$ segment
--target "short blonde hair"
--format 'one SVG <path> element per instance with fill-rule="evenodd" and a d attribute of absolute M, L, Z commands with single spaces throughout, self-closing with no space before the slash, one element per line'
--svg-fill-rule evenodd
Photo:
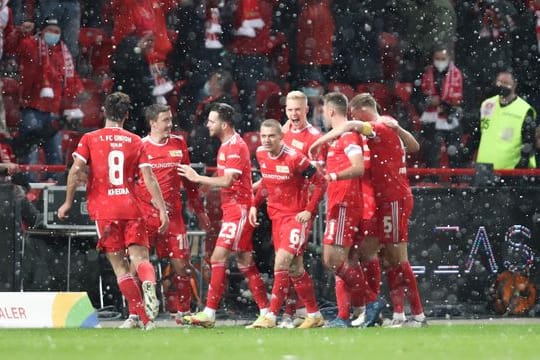
<path fill-rule="evenodd" d="M 262 128 L 264 127 L 277 129 L 279 134 L 282 134 L 282 129 L 281 125 L 277 120 L 273 119 L 266 119 L 261 123 L 260 128 Z"/>
<path fill-rule="evenodd" d="M 374 97 L 369 93 L 361 93 L 357 95 L 350 101 L 350 102 L 349 106 L 352 108 L 359 109 L 362 107 L 368 107 L 373 109 L 377 112 L 377 103 Z"/>
<path fill-rule="evenodd" d="M 297 100 L 302 101 L 306 104 L 304 105 L 308 105 L 308 99 L 306 95 L 303 92 L 296 90 L 288 93 L 286 97 L 286 100 Z"/>

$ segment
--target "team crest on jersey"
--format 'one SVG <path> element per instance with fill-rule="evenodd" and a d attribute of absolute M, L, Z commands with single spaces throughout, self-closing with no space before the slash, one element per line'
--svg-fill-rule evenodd
<path fill-rule="evenodd" d="M 490 101 L 491 102 L 487 102 L 481 109 L 481 116 L 483 117 L 492 115 L 495 105 L 495 103 Z"/>
<path fill-rule="evenodd" d="M 170 156 L 173 157 L 182 157 L 182 150 L 170 150 L 169 153 Z"/>
<path fill-rule="evenodd" d="M 263 163 L 261 164 L 261 168 L 262 168 L 266 169 L 267 167 L 265 163 Z"/>
<path fill-rule="evenodd" d="M 277 165 L 276 168 L 276 172 L 281 173 L 290 173 L 289 167 L 287 166 Z"/>
<path fill-rule="evenodd" d="M 296 148 L 302 150 L 304 146 L 304 143 L 295 139 L 294 138 L 291 145 Z"/>
<path fill-rule="evenodd" d="M 219 160 L 224 161 L 226 160 L 226 158 L 224 154 L 222 153 L 220 153 L 219 156 Z"/>

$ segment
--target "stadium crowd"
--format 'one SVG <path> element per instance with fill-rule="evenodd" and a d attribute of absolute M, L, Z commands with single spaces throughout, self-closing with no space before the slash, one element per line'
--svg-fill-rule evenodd
<path fill-rule="evenodd" d="M 409 158 L 409 166 L 432 167 L 466 167 L 471 165 L 479 144 L 481 101 L 497 94 L 496 78 L 500 71 L 511 71 L 517 92 L 533 109 L 538 108 L 540 95 L 535 80 L 539 74 L 539 30 L 540 5 L 534 0 L 482 0 L 462 1 L 440 0 L 395 2 L 391 1 L 309 0 L 298 1 L 256 0 L 220 1 L 184 0 L 40 1 L 2 1 L 2 58 L 3 106 L 0 112 L 0 128 L 4 141 L 11 145 L 20 163 L 61 164 L 72 161 L 69 155 L 82 133 L 101 126 L 104 118 L 101 109 L 105 95 L 113 91 L 122 91 L 131 96 L 133 109 L 126 127 L 140 135 L 148 133 L 144 118 L 144 108 L 153 103 L 169 103 L 173 112 L 175 130 L 185 133 L 194 152 L 193 161 L 214 165 L 217 142 L 210 139 L 204 125 L 208 104 L 217 100 L 228 103 L 240 110 L 235 125 L 241 135 L 256 132 L 261 121 L 267 118 L 283 119 L 284 94 L 293 89 L 303 90 L 310 98 L 310 122 L 323 130 L 320 96 L 328 91 L 341 91 L 350 99 L 358 92 L 371 92 L 380 104 L 382 113 L 394 116 L 402 127 L 413 132 L 423 146 L 420 154 Z M 534 149 L 536 113 L 523 129 L 523 140 Z M 50 175 L 58 181 L 63 177 Z"/>

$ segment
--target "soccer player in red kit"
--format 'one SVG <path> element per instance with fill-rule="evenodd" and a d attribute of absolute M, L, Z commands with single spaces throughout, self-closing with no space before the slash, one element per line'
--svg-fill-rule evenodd
<path fill-rule="evenodd" d="M 307 152 L 313 142 L 322 135 L 319 129 L 310 124 L 307 117 L 309 112 L 308 99 L 306 95 L 300 91 L 290 91 L 286 97 L 285 112 L 288 120 L 284 128 L 288 130 L 283 132 L 283 142 L 290 147 L 298 151 L 304 155 L 308 156 Z M 307 315 L 305 307 L 301 299 L 297 297 L 294 285 L 291 279 L 289 290 L 286 301 L 285 313 L 278 327 L 288 328 L 292 328 L 301 324 Z M 314 164 L 319 168 L 323 166 L 326 155 L 327 146 L 323 146 L 319 152 Z"/>
<path fill-rule="evenodd" d="M 338 302 L 338 316 L 327 325 L 331 327 L 344 327 L 348 326 L 350 303 L 342 300 L 348 299 L 352 296 L 363 296 L 368 303 L 374 303 L 377 296 L 370 291 L 359 262 L 350 260 L 350 250 L 358 238 L 363 214 L 363 204 L 361 178 L 364 173 L 363 141 L 359 133 L 353 132 L 345 132 L 330 143 L 326 160 L 326 178 L 328 182 L 327 197 L 327 217 L 325 233 L 323 243 L 323 264 L 336 275 L 336 284 L 342 281 L 344 286 L 336 286 L 336 298 Z M 324 96 L 323 114 L 328 126 L 333 128 L 341 126 L 347 122 L 347 112 L 348 102 L 346 97 L 340 93 L 329 93 Z"/>
<path fill-rule="evenodd" d="M 418 143 L 411 134 L 402 129 L 390 118 L 378 114 L 376 101 L 370 94 L 364 93 L 356 96 L 351 102 L 351 111 L 357 118 L 367 121 L 372 127 L 376 136 L 367 140 L 372 154 L 372 178 L 377 208 L 376 213 L 377 222 L 378 238 L 384 249 L 384 257 L 389 266 L 387 273 L 387 279 L 394 312 L 392 321 L 395 326 L 407 326 L 418 327 L 427 325 L 418 290 L 416 279 L 408 260 L 407 248 L 408 238 L 408 223 L 413 207 L 413 199 L 406 171 L 405 147 L 411 151 L 417 151 L 419 147 Z M 352 130 L 362 131 L 365 124 L 361 121 L 350 121 L 324 135 L 320 141 L 328 141 Z M 412 318 L 406 322 L 404 311 L 405 292 L 411 308 Z M 375 320 L 366 316 L 365 326 L 372 326 Z"/>
<path fill-rule="evenodd" d="M 318 205 L 324 194 L 325 188 L 325 180 L 315 167 L 311 164 L 306 156 L 284 144 L 282 138 L 281 125 L 275 120 L 269 119 L 262 122 L 260 129 L 261 145 L 257 150 L 256 154 L 262 176 L 262 183 L 258 190 L 249 214 L 249 219 L 252 226 L 257 226 L 257 208 L 267 197 L 267 210 L 269 217 L 272 221 L 272 237 L 275 251 L 274 280 L 269 313 L 259 317 L 250 327 L 255 328 L 271 328 L 276 327 L 276 318 L 288 292 L 290 276 L 298 295 L 303 301 L 307 309 L 307 317 L 298 328 L 308 328 L 319 327 L 324 324 L 324 320 L 318 308 L 311 278 L 304 268 L 303 261 L 303 254 L 312 224 L 313 217 L 316 213 Z M 314 191 L 308 192 L 311 184 Z"/>
<path fill-rule="evenodd" d="M 239 268 L 247 279 L 249 287 L 260 310 L 260 315 L 266 314 L 269 305 L 266 293 L 266 289 L 259 272 L 254 262 L 252 252 L 253 248 L 252 237 L 254 227 L 248 222 L 248 213 L 252 203 L 253 194 L 252 192 L 250 155 L 246 144 L 235 130 L 233 121 L 234 109 L 229 105 L 222 103 L 216 103 L 211 106 L 207 124 L 211 136 L 219 138 L 221 142 L 217 157 L 218 176 L 214 177 L 203 176 L 198 174 L 188 165 L 181 165 L 178 172 L 192 182 L 221 188 L 221 199 L 223 214 L 221 230 L 214 250 L 211 259 L 212 270 L 206 305 L 203 311 L 191 316 L 184 316 L 185 321 L 190 324 L 206 327 L 213 327 L 215 323 L 215 313 L 225 289 L 226 277 L 226 263 L 231 252 L 235 252 Z"/>
<path fill-rule="evenodd" d="M 166 203 L 170 220 L 168 231 L 164 234 L 159 234 L 159 213 L 152 203 L 152 198 L 141 178 L 137 184 L 137 196 L 141 201 L 141 209 L 146 218 L 146 226 L 150 244 L 154 247 L 159 258 L 170 258 L 174 272 L 172 280 L 176 290 L 173 301 L 178 312 L 175 316 L 177 322 L 182 323 L 183 316 L 189 314 L 191 301 L 191 278 L 190 249 L 183 217 L 183 207 L 180 189 L 184 185 L 190 206 L 194 209 L 199 221 L 199 226 L 203 229 L 207 229 L 209 222 L 196 185 L 179 175 L 177 169 L 179 164 L 190 164 L 189 155 L 186 142 L 183 137 L 170 134 L 173 126 L 172 114 L 168 105 L 154 104 L 146 108 L 145 115 L 150 131 L 149 135 L 142 139 L 144 148 L 147 154 L 154 174 L 157 180 Z"/>
<path fill-rule="evenodd" d="M 155 275 L 153 267 L 149 260 L 148 249 L 149 245 L 142 213 L 135 195 L 135 183 L 139 170 L 159 212 L 159 232 L 165 232 L 169 224 L 166 208 L 159 186 L 154 176 L 141 140 L 138 136 L 127 131 L 122 128 L 124 121 L 128 118 L 130 106 L 129 96 L 120 92 L 115 92 L 106 97 L 104 106 L 106 118 L 104 128 L 83 135 L 73 156 L 74 162 L 69 172 L 66 190 L 66 199 L 58 210 L 58 218 L 65 219 L 72 205 L 77 185 L 88 169 L 87 186 L 88 210 L 91 218 L 95 220 L 99 239 L 97 247 L 105 253 L 111 264 L 117 279 L 120 290 L 126 299 L 131 310 L 138 314 L 146 329 L 150 329 L 155 326 L 153 322 L 159 311 L 159 304 L 155 290 Z M 130 273 L 130 261 L 142 284 Z M 126 248 L 129 255 L 129 262 L 126 256 Z"/>

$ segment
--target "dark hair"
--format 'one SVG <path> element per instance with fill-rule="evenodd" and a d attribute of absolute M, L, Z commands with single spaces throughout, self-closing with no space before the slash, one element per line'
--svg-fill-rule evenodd
<path fill-rule="evenodd" d="M 347 97 L 343 94 L 339 92 L 329 92 L 331 93 L 327 93 L 324 97 L 324 103 L 326 104 L 330 104 L 342 115 L 347 115 L 348 101 Z"/>
<path fill-rule="evenodd" d="M 234 81 L 232 76 L 231 73 L 225 70 L 218 70 L 213 73 L 212 76 L 216 76 L 217 83 L 222 90 L 226 93 L 231 93 Z"/>
<path fill-rule="evenodd" d="M 232 106 L 225 103 L 212 103 L 209 109 L 210 112 L 213 111 L 217 112 L 220 120 L 227 123 L 232 127 L 234 128 L 234 117 L 235 111 L 233 107 Z"/>
<path fill-rule="evenodd" d="M 127 119 L 131 106 L 130 98 L 127 94 L 120 92 L 114 92 L 106 97 L 104 105 L 105 115 L 107 119 L 116 122 L 121 122 Z"/>
<path fill-rule="evenodd" d="M 158 118 L 159 114 L 164 112 L 168 112 L 170 111 L 170 107 L 169 105 L 161 104 L 153 104 L 147 107 L 146 106 L 144 113 L 146 122 L 150 127 L 150 122 L 155 120 Z"/>

